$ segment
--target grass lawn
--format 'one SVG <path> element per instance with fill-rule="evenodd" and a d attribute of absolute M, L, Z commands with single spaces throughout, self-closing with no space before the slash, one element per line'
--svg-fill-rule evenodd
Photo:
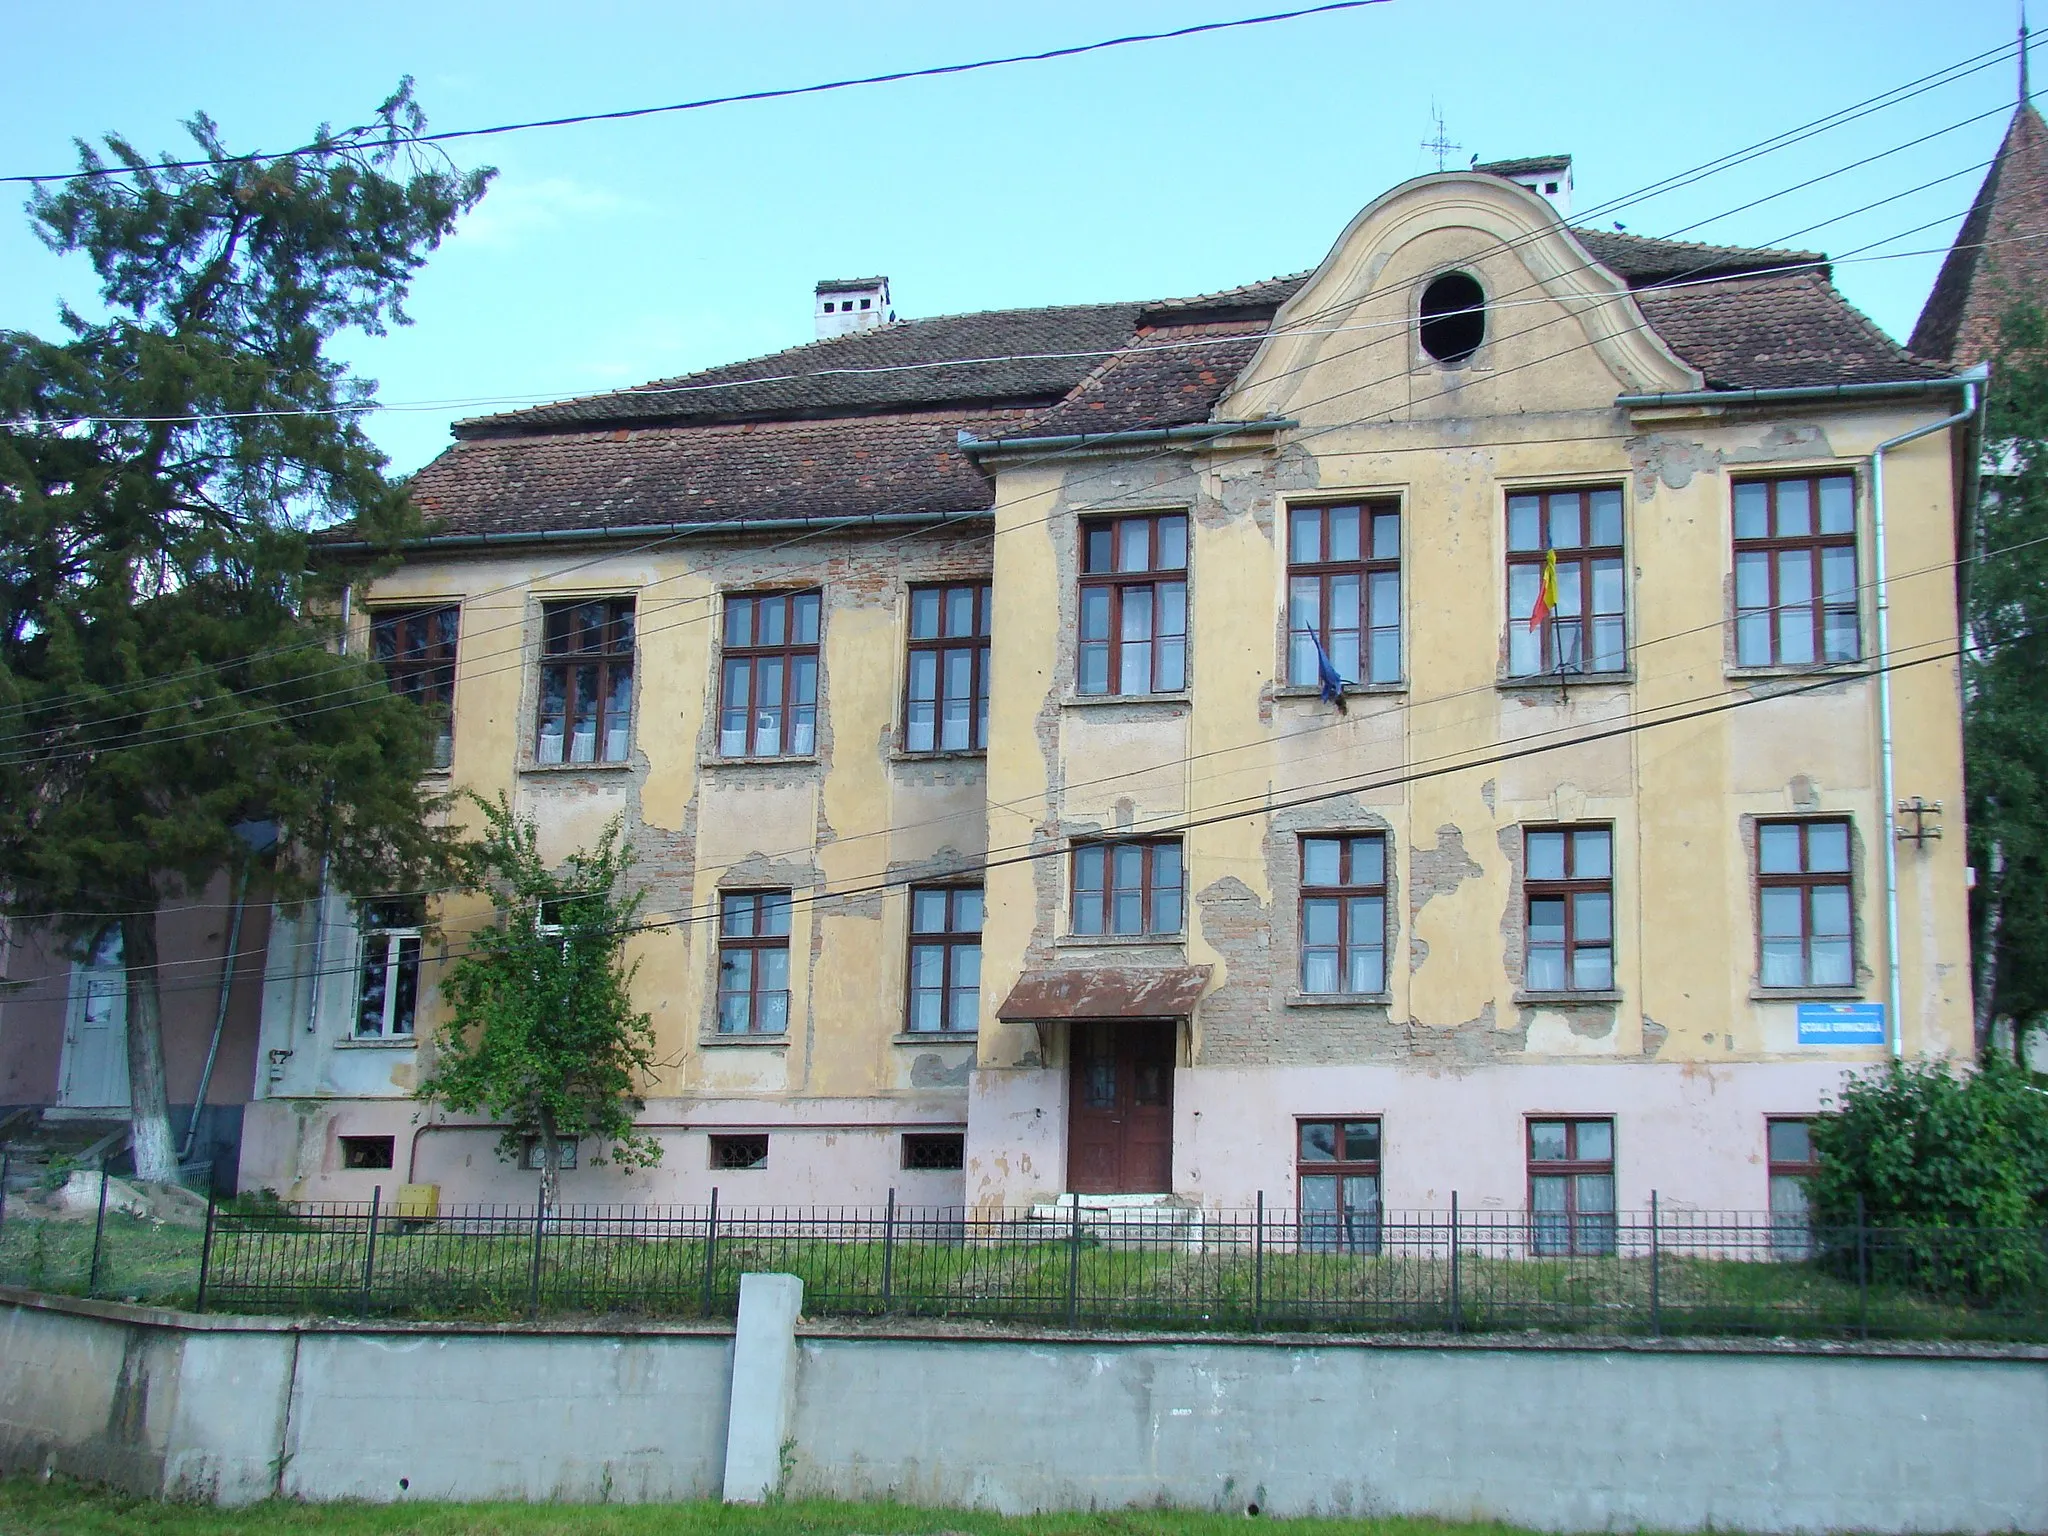
<path fill-rule="evenodd" d="M 264 1536 L 276 1533 L 317 1531 L 323 1536 L 603 1536 L 939 1536 L 1223 1536 L 1244 1536 L 1246 1517 L 1167 1511 L 1134 1511 L 1011 1518 L 966 1510 L 924 1510 L 895 1505 L 798 1502 L 756 1507 L 729 1507 L 712 1503 L 627 1506 L 423 1503 L 398 1505 L 269 1503 L 235 1511 L 134 1499 L 58 1479 L 46 1484 L 30 1476 L 0 1480 L 0 1531 L 11 1536 Z M 1264 1522 L 1301 1536 L 1505 1536 L 1518 1528 L 1489 1524 L 1451 1524 L 1426 1520 L 1304 1519 Z"/>

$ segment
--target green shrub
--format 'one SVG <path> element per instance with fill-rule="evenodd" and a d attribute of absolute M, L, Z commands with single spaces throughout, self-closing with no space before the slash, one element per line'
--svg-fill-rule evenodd
<path fill-rule="evenodd" d="M 1847 1083 L 1834 1110 L 1814 1121 L 1812 1134 L 1818 1169 L 1809 1182 L 1809 1195 L 1817 1232 L 1862 1225 L 1881 1230 L 1862 1245 L 1873 1277 L 1932 1293 L 1992 1302 L 2048 1280 L 2041 1231 L 2048 1218 L 2048 1097 L 2010 1065 L 1994 1058 L 1974 1073 L 1959 1074 L 1947 1062 L 1897 1063 Z M 1847 1263 L 1852 1244 L 1822 1241 Z"/>

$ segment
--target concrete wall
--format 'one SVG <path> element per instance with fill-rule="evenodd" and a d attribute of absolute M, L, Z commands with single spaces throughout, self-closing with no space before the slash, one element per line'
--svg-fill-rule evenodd
<path fill-rule="evenodd" d="M 1984 1532 L 2048 1528 L 2048 1349 L 1962 1350 L 1947 1354 L 1759 1346 L 1639 1347 L 1475 1341 L 1452 1347 L 1335 1340 L 891 1336 L 801 1327 L 782 1493 L 1026 1511 L 1160 1505 L 1279 1515 L 1325 1513 L 1495 1519 L 1557 1531 L 1625 1527 Z M 310 1499 L 529 1498 L 654 1500 L 717 1496 L 726 1464 L 729 1404 L 736 1399 L 730 1334 L 662 1329 L 451 1329 L 207 1318 L 0 1292 L 0 1469 L 53 1468 L 143 1491 L 238 1504 L 274 1493 Z"/>

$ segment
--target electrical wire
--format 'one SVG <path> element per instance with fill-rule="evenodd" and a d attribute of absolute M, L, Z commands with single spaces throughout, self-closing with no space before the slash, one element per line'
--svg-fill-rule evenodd
<path fill-rule="evenodd" d="M 620 109 L 514 122 L 487 127 L 420 133 L 399 132 L 377 133 L 366 147 L 380 149 L 416 144 L 438 144 L 540 129 L 636 119 L 740 104 L 789 99 L 862 87 L 949 76 L 1020 64 L 1054 61 L 1111 49 L 1255 27 L 1382 4 L 1389 0 L 1332 0 L 1314 6 L 1222 21 L 1196 24 L 1160 32 L 1135 34 L 1026 53 L 839 79 L 795 87 L 769 88 L 648 107 Z M 91 166 L 61 173 L 0 175 L 0 184 L 20 184 L 126 175 L 149 175 L 168 170 L 199 169 L 304 158 L 332 153 L 338 142 L 332 139 L 281 152 L 154 162 L 138 166 Z"/>

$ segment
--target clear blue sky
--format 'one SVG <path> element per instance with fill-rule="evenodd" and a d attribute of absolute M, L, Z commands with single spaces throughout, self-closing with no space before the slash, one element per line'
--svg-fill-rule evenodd
<path fill-rule="evenodd" d="M 1570 151 L 1583 209 L 2011 38 L 2011 0 L 1721 0 L 1712 6 L 1494 0 L 1395 0 L 1361 11 L 958 77 L 612 124 L 532 132 L 457 145 L 463 163 L 499 166 L 496 188 L 416 284 L 411 329 L 343 348 L 392 403 L 575 394 L 664 376 L 808 340 L 817 278 L 888 273 L 901 315 L 1193 293 L 1314 265 L 1359 206 L 1435 162 L 1421 147 L 1438 108 L 1464 160 Z M 244 149 L 300 143 L 317 121 L 358 121 L 407 72 L 438 128 L 640 105 L 1049 47 L 1284 8 L 1254 0 L 1040 0 L 1032 5 L 731 3 L 278 4 L 68 2 L 10 6 L 8 87 L 0 96 L 0 174 L 68 168 L 72 138 L 119 128 L 148 150 L 185 148 L 178 121 L 201 107 Z M 1638 233 L 1764 244 L 1952 172 L 1955 179 L 1797 238 L 1837 253 L 1937 220 L 1885 251 L 1945 246 L 1982 177 L 2016 93 L 2013 68 L 2004 64 L 1794 149 L 1608 216 Z M 92 276 L 81 261 L 53 258 L 17 216 L 0 221 L 0 326 L 54 331 L 57 298 L 89 301 Z M 1939 257 L 1843 264 L 1838 284 L 1894 336 L 1909 332 Z M 432 458 L 465 407 L 383 412 L 371 428 L 400 471 Z M 1987 110 L 1991 116 L 1868 166 L 1738 213 L 1739 205 Z"/>

